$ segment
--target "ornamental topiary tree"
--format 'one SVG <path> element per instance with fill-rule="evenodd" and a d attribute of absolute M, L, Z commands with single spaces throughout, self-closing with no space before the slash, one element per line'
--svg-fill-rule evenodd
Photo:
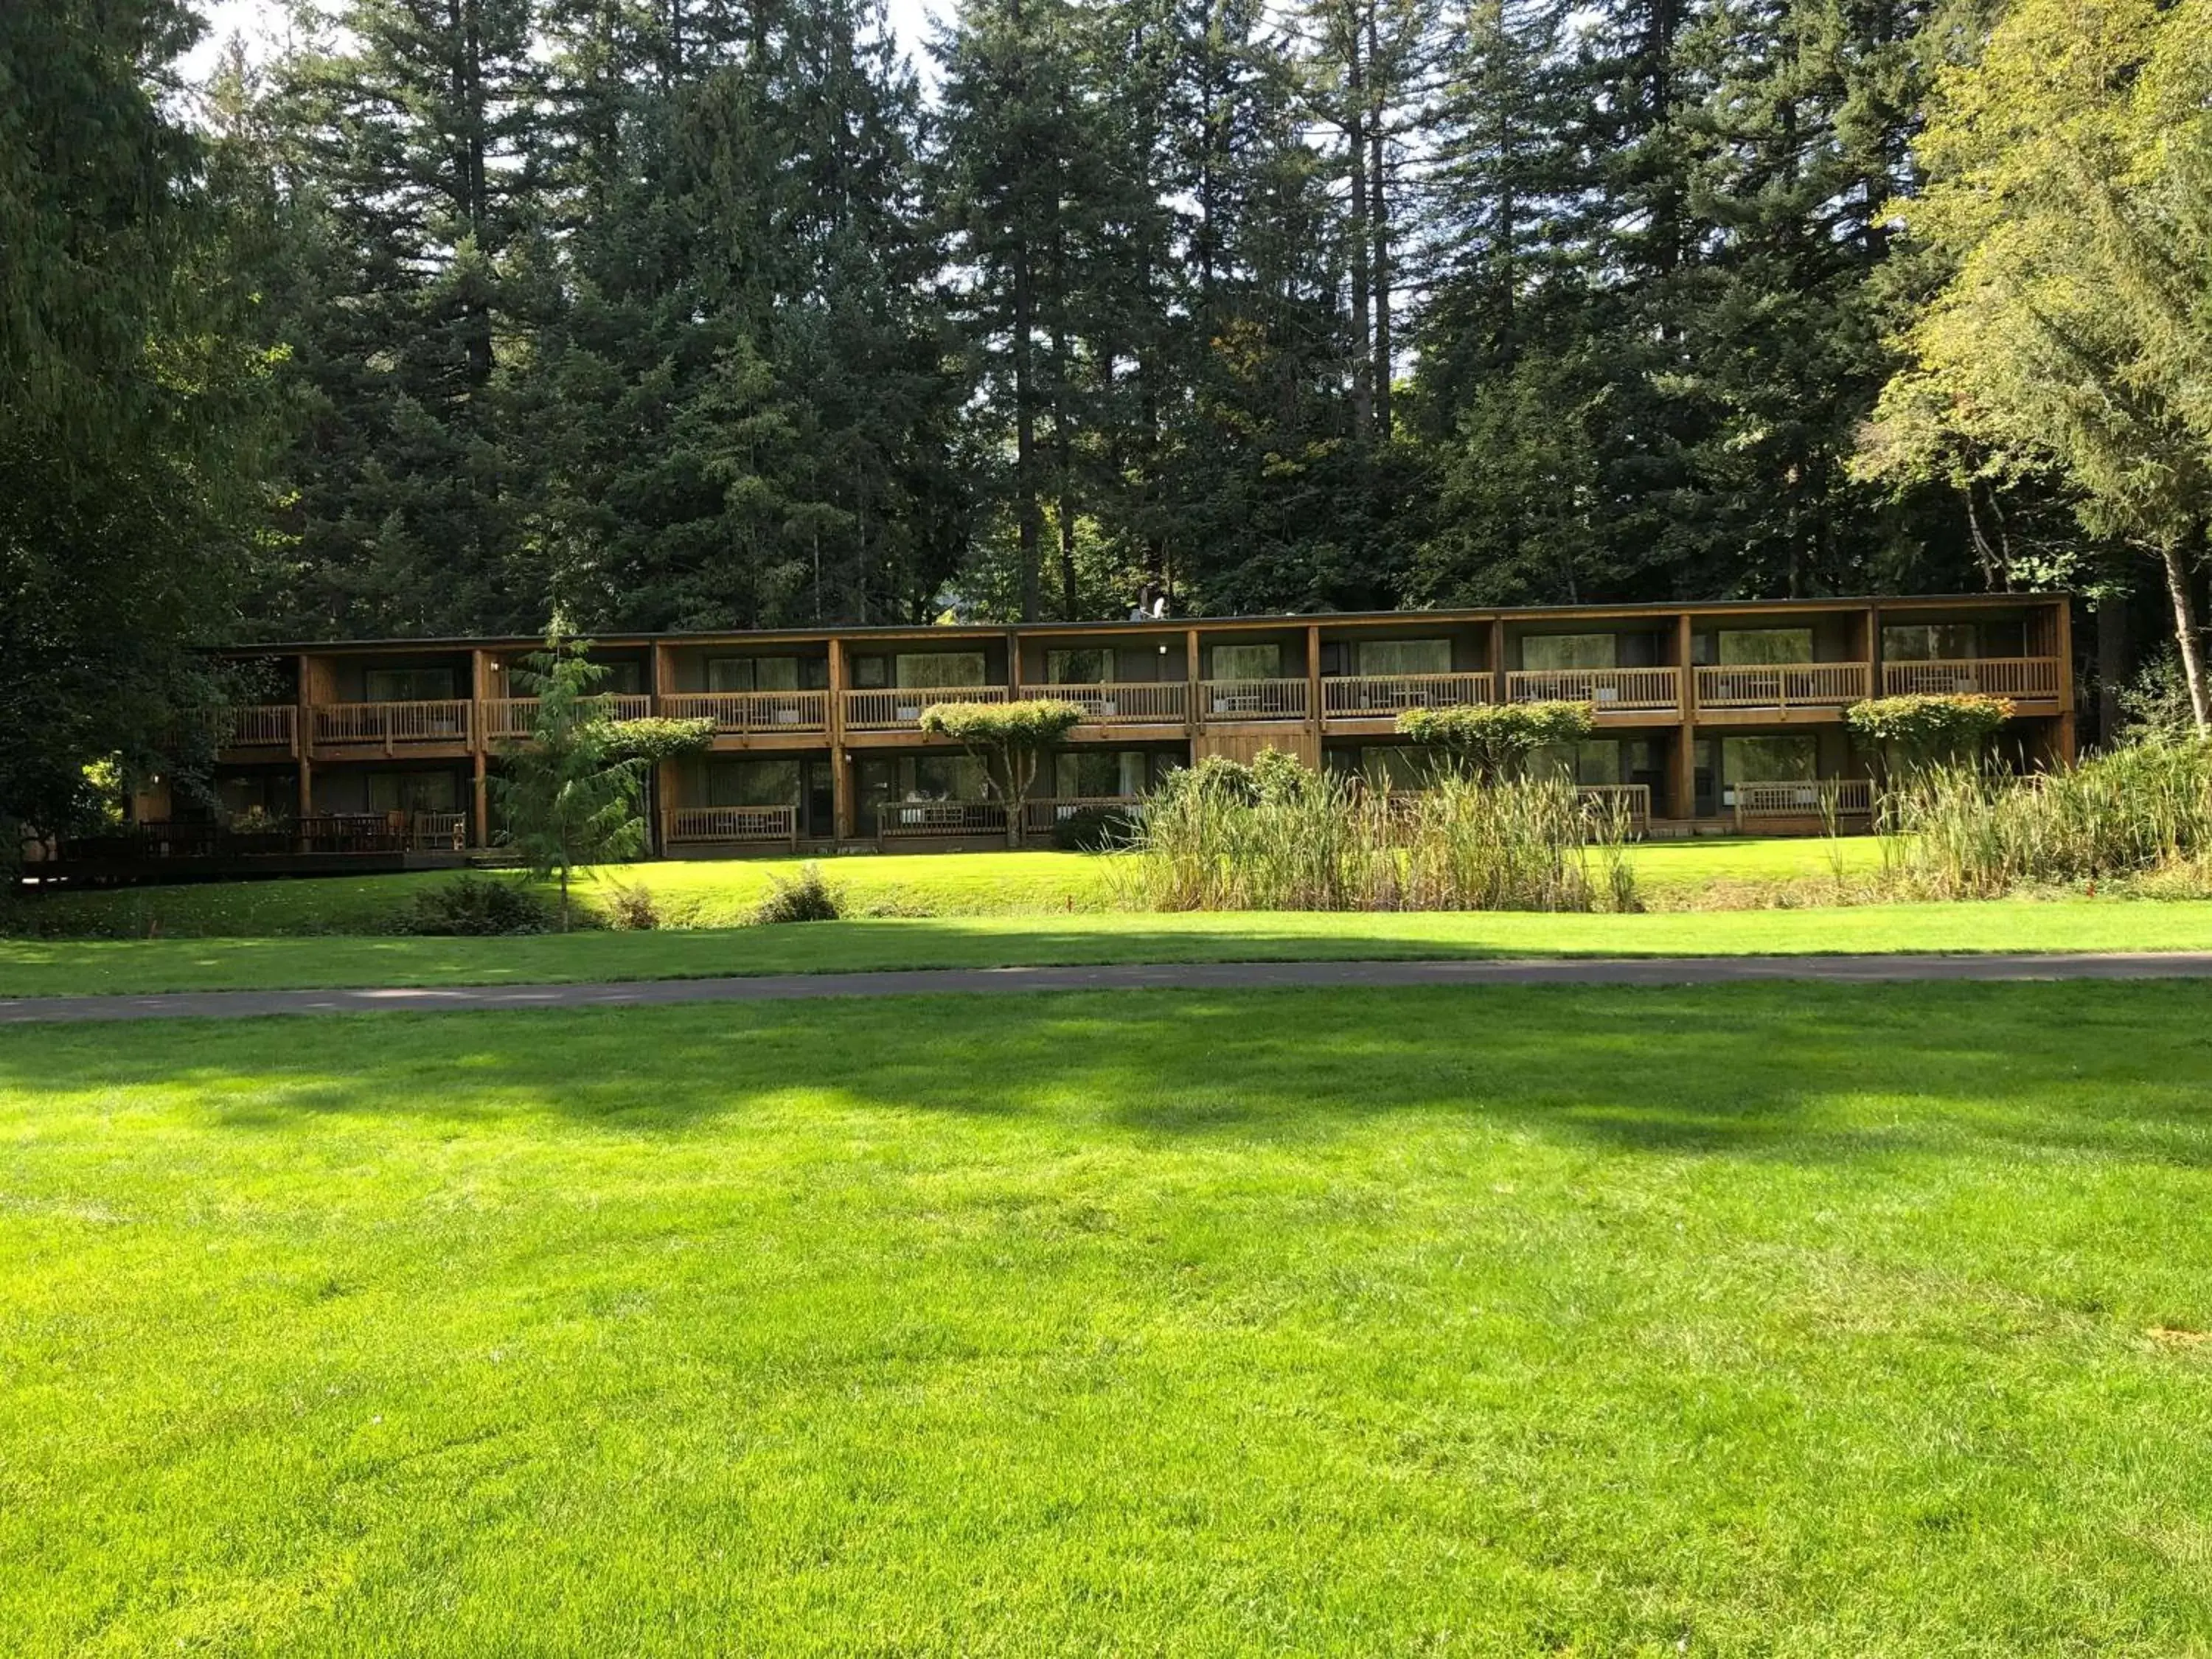
<path fill-rule="evenodd" d="M 1397 730 L 1419 744 L 1441 751 L 1470 769 L 1480 781 L 1492 784 L 1522 772 L 1533 753 L 1549 745 L 1581 741 L 1595 727 L 1592 707 L 1581 702 L 1538 702 L 1502 704 L 1479 704 L 1403 710 L 1397 719 Z"/>
<path fill-rule="evenodd" d="M 1024 835 L 1024 809 L 1043 754 L 1085 717 L 1085 710 L 1077 703 L 1054 699 L 1033 699 L 1001 703 L 958 702 L 929 705 L 920 714 L 921 731 L 957 742 L 984 764 L 991 786 L 1006 806 L 1009 845 L 1020 845 Z"/>
<path fill-rule="evenodd" d="M 1939 767 L 1970 762 L 2014 713 L 2014 705 L 2005 698 L 1979 694 L 1900 695 L 1858 702 L 1845 709 L 1845 724 L 1855 735 L 1874 745 L 1887 773 L 1908 778 Z"/>
<path fill-rule="evenodd" d="M 708 718 L 681 719 L 665 717 L 644 717 L 607 723 L 606 742 L 610 753 L 648 763 L 690 757 L 711 751 L 715 731 L 714 722 Z"/>
<path fill-rule="evenodd" d="M 509 842 L 538 879 L 558 879 L 560 928 L 565 933 L 571 926 L 570 885 L 577 868 L 634 855 L 643 847 L 644 824 L 638 811 L 647 759 L 620 750 L 614 724 L 599 717 L 589 700 L 606 670 L 587 660 L 588 642 L 562 637 L 557 621 L 547 632 L 545 648 L 526 659 L 516 673 L 522 690 L 538 701 L 528 743 L 508 746 L 506 772 L 495 782 L 509 823 Z"/>

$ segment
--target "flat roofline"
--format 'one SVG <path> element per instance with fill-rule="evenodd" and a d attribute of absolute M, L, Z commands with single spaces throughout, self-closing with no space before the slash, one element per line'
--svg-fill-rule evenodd
<path fill-rule="evenodd" d="M 1266 629 L 1347 623 L 1527 622 L 1580 617 L 1592 620 L 1676 617 L 1684 613 L 1717 617 L 1868 609 L 2001 609 L 2071 601 L 2071 591 L 2014 594 L 1863 595 L 1812 599 L 1687 600 L 1627 604 L 1175 617 L 1167 619 L 941 624 L 833 624 L 806 628 L 695 629 L 581 634 L 599 648 L 647 647 L 657 643 L 708 643 L 735 639 L 814 643 L 835 638 L 913 639 L 1000 639 L 1007 635 L 1094 635 L 1101 632 L 1174 635 L 1194 629 Z M 502 635 L 357 637 L 211 645 L 202 648 L 225 654 L 249 654 L 532 648 L 543 643 L 538 635 Z"/>

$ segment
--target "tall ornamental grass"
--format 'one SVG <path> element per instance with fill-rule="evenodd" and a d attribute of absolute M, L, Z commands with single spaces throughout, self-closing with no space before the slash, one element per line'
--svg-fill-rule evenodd
<path fill-rule="evenodd" d="M 1992 775 L 1963 766 L 1937 769 L 1917 775 L 1893 792 L 1884 805 L 1885 866 L 1899 885 L 1935 898 L 1987 897 L 2021 889 L 2155 876 L 2188 878 L 2197 884 L 2212 884 L 2212 742 L 2141 742 L 2096 757 L 2069 770 L 2027 777 Z"/>
<path fill-rule="evenodd" d="M 1126 896 L 1137 907 L 1159 910 L 1625 910 L 1638 908 L 1633 874 L 1626 854 L 1628 825 L 1625 816 L 1587 806 L 1565 781 L 1520 779 L 1487 784 L 1449 775 L 1427 792 L 1397 793 L 1366 789 L 1353 780 L 1304 773 L 1297 781 L 1255 791 L 1228 773 L 1188 778 L 1149 802 L 1125 870 Z"/>

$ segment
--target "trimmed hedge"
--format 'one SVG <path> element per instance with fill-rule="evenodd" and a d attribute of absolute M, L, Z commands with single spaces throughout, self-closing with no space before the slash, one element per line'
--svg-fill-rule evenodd
<path fill-rule="evenodd" d="M 1492 781 L 1519 772 L 1534 752 L 1549 745 L 1578 742 L 1594 730 L 1594 712 L 1589 703 L 1559 701 L 1540 701 L 1518 703 L 1463 705 L 1442 708 L 1411 708 L 1399 714 L 1396 729 L 1416 743 L 1441 751 L 1466 763 L 1482 780 Z"/>

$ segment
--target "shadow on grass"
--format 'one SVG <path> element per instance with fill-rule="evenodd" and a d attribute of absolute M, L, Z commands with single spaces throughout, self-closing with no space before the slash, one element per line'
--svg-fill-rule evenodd
<path fill-rule="evenodd" d="M 2212 1055 L 2203 987 L 2172 985 L 1764 985 L 1656 990 L 1601 988 L 1127 993 L 252 1021 L 18 1029 L 0 1040 L 0 1088 L 26 1097 L 134 1087 L 176 1090 L 179 1108 L 240 1131 L 283 1132 L 309 1118 L 400 1118 L 465 1127 L 526 1121 L 625 1138 L 775 1127 L 795 1113 L 927 1133 L 929 1119 L 1050 1121 L 1073 1135 L 1316 1147 L 1392 1116 L 1481 1133 L 1528 1133 L 1632 1152 L 1829 1162 L 1934 1149 L 2142 1159 L 2192 1167 L 2212 1162 Z"/>

